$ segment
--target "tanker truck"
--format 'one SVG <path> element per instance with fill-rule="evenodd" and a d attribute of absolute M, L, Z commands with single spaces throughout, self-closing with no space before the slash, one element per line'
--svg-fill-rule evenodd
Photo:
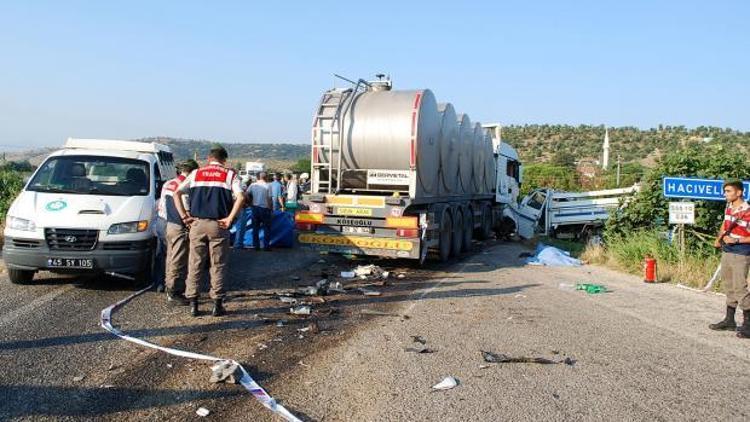
<path fill-rule="evenodd" d="M 517 202 L 522 170 L 518 155 L 514 149 L 501 141 L 499 124 L 482 125 L 471 120 L 468 114 L 457 113 L 451 103 L 438 103 L 431 90 L 393 90 L 391 81 L 379 75 L 376 81 L 358 80 L 346 88 L 334 88 L 324 92 L 314 114 L 311 139 L 311 191 L 302 198 L 303 210 L 295 215 L 296 240 L 303 246 L 332 253 L 425 260 L 429 256 L 445 261 L 470 249 L 473 239 L 487 239 L 495 231 L 500 237 L 516 232 Z"/>

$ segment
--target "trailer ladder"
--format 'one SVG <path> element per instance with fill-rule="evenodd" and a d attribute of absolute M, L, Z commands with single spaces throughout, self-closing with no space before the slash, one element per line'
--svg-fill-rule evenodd
<path fill-rule="evenodd" d="M 345 137 L 341 120 L 351 108 L 355 97 L 361 92 L 365 91 L 369 84 L 361 78 L 353 88 L 342 90 L 333 89 L 324 94 L 317 112 L 313 129 L 312 155 L 313 179 L 313 192 L 338 193 L 341 188 L 342 147 Z M 321 178 L 321 172 L 327 170 L 327 178 Z"/>

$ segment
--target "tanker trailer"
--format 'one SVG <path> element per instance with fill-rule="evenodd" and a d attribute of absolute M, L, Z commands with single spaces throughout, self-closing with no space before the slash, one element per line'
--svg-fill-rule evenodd
<path fill-rule="evenodd" d="M 468 116 L 457 117 L 456 125 L 444 120 L 456 116 L 451 106 L 439 106 L 431 90 L 393 90 L 389 79 L 375 81 L 360 80 L 348 88 L 334 88 L 323 93 L 313 119 L 311 153 L 311 192 L 302 197 L 303 209 L 294 216 L 298 242 L 304 246 L 333 253 L 416 259 L 423 261 L 431 254 L 444 261 L 470 249 L 472 238 L 488 238 L 510 203 L 499 203 L 496 199 L 496 188 L 486 189 L 487 155 L 480 152 L 481 159 L 474 160 L 470 150 L 491 151 L 493 145 L 483 145 L 493 138 L 473 133 L 479 125 L 471 124 Z M 459 140 L 462 121 L 466 140 Z M 475 173 L 484 183 L 472 183 Z"/>

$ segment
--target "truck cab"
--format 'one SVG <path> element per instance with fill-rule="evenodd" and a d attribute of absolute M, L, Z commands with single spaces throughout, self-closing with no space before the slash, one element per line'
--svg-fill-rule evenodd
<path fill-rule="evenodd" d="M 69 139 L 62 149 L 50 154 L 34 173 L 9 209 L 4 234 L 3 257 L 11 282 L 21 284 L 30 283 L 37 271 L 46 270 L 62 273 L 101 273 L 110 272 L 130 274 L 143 281 L 150 276 L 155 243 L 152 227 L 157 216 L 156 207 L 163 183 L 175 176 L 174 159 L 168 147 L 152 143 L 90 139 Z"/>

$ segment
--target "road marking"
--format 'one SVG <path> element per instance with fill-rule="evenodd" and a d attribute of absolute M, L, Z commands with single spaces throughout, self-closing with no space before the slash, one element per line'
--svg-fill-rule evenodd
<path fill-rule="evenodd" d="M 15 309 L 0 317 L 0 327 L 13 323 L 14 321 L 23 316 L 34 311 L 59 296 L 73 289 L 73 285 L 68 285 L 52 291 L 42 296 L 38 297 L 32 301 L 20 307 Z"/>

